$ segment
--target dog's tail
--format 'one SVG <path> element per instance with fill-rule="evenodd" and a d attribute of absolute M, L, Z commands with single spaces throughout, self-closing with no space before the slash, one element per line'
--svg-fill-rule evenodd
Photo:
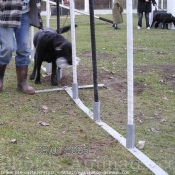
<path fill-rule="evenodd" d="M 70 31 L 68 30 L 71 30 L 71 26 L 69 26 L 71 25 L 60 28 L 60 30 L 57 29 L 56 31 L 59 35 L 60 34 Z M 77 27 L 76 23 L 75 26 L 76 27 Z"/>

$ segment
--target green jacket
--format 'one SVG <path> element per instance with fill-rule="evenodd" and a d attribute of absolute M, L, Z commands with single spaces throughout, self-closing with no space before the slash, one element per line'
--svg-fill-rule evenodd
<path fill-rule="evenodd" d="M 123 15 L 122 17 L 123 9 L 123 0 L 115 0 L 113 4 L 112 10 L 113 18 L 113 22 L 114 24 L 118 24 L 123 23 Z"/>

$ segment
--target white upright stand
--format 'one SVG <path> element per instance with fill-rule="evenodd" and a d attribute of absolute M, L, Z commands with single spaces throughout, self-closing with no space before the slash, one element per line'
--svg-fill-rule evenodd
<path fill-rule="evenodd" d="M 50 5 L 49 0 L 47 0 L 46 3 L 46 27 L 48 27 L 49 29 L 50 25 L 50 13 L 51 15 L 50 9 Z M 50 63 L 46 63 L 46 72 L 49 73 L 51 69 L 50 66 L 51 68 L 51 64 Z"/>
<path fill-rule="evenodd" d="M 167 12 L 173 14 L 171 15 L 175 16 L 175 7 L 174 9 L 175 5 L 175 1 L 173 0 L 167 0 Z M 171 29 L 175 29 L 175 26 L 171 23 L 172 24 L 168 24 L 168 28 Z"/>
<path fill-rule="evenodd" d="M 134 99 L 133 88 L 134 90 L 133 83 L 133 23 L 132 6 L 132 2 L 131 0 L 127 0 L 127 73 L 128 91 L 128 121 L 126 131 L 126 147 L 129 148 L 134 148 L 135 142 L 135 127 L 133 115 L 134 115 L 134 109 L 133 105 L 134 103 Z"/>
<path fill-rule="evenodd" d="M 73 82 L 72 87 L 73 97 L 74 99 L 78 99 L 78 89 L 77 74 L 76 58 L 76 45 L 75 30 L 75 19 L 74 8 L 75 10 L 74 5 L 74 0 L 70 0 L 70 9 L 71 25 L 71 34 L 72 46 L 72 50 L 73 66 Z"/>
<path fill-rule="evenodd" d="M 32 25 L 31 30 L 31 38 L 30 36 L 31 42 L 31 59 L 34 60 L 34 47 L 33 43 L 34 31 L 34 27 Z"/>
<path fill-rule="evenodd" d="M 85 12 L 88 13 L 89 13 L 89 0 L 84 0 L 85 7 L 84 8 Z"/>
<path fill-rule="evenodd" d="M 77 82 L 77 78 L 76 67 L 74 63 L 73 64 L 73 77 L 74 75 L 73 83 L 73 87 L 67 87 L 51 89 L 40 90 L 36 90 L 35 93 L 46 92 L 60 91 L 65 90 L 78 106 L 84 112 L 98 125 L 106 131 L 121 144 L 131 153 L 156 175 L 169 175 L 144 154 L 134 146 L 135 142 L 135 127 L 133 113 L 134 113 L 133 108 L 133 29 L 132 8 L 132 2 L 131 0 L 127 0 L 127 59 L 128 81 L 128 113 L 127 134 L 126 139 L 116 131 L 108 125 L 101 120 L 100 121 L 96 120 L 94 120 L 94 116 L 93 112 L 86 107 L 78 97 L 78 92 L 78 88 L 83 88 L 81 89 L 88 88 L 94 88 L 94 85 L 79 86 L 77 87 L 78 83 Z M 75 33 L 74 26 L 74 16 L 73 11 L 74 7 L 73 0 L 70 0 L 71 6 L 71 18 L 72 16 L 71 23 L 72 23 L 70 28 L 74 30 L 71 32 L 72 36 L 72 40 L 76 40 L 75 39 L 75 34 L 73 34 L 74 31 Z M 72 45 L 73 49 L 73 56 L 74 58 L 73 62 L 75 62 L 76 52 L 75 41 L 73 41 Z M 98 85 L 98 87 L 104 87 L 104 84 L 100 84 L 102 85 Z M 99 109 L 100 105 L 96 106 L 94 107 L 98 109 Z M 96 110 L 93 111 L 96 113 L 101 113 Z"/>

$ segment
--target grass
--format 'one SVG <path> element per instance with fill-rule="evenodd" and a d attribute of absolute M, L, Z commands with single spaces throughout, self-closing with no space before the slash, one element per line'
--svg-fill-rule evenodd
<path fill-rule="evenodd" d="M 96 171 L 111 171 L 119 174 L 144 175 L 150 175 L 153 173 L 148 169 L 126 150 L 114 139 L 98 126 L 80 110 L 64 91 L 56 92 L 39 93 L 31 96 L 22 94 L 16 90 L 16 77 L 14 60 L 12 60 L 7 69 L 4 82 L 4 89 L 0 94 L 1 102 L 0 125 L 0 170 L 1 174 L 7 174 L 7 171 L 14 173 L 20 171 L 24 174 L 35 172 L 43 174 L 47 172 L 51 174 L 60 174 L 67 173 L 62 171 L 77 171 L 81 172 Z M 175 71 L 174 30 L 169 30 L 153 29 L 149 30 L 143 29 L 137 31 L 137 15 L 134 16 L 134 113 L 136 128 L 136 145 L 139 140 L 145 140 L 146 142 L 143 152 L 170 175 L 175 175 L 175 159 L 174 155 L 175 147 L 175 132 L 174 128 L 175 124 L 174 113 L 175 97 Z M 98 69 L 98 83 L 104 83 L 107 88 L 99 88 L 99 97 L 101 104 L 101 119 L 125 137 L 126 133 L 127 113 L 127 65 L 126 16 L 124 15 L 124 23 L 120 24 L 121 30 L 117 31 L 113 29 L 111 25 L 99 20 L 95 20 L 96 36 L 96 46 Z M 76 29 L 76 48 L 77 56 L 81 58 L 81 62 L 77 69 L 78 73 L 78 81 L 79 85 L 93 84 L 92 73 L 91 49 L 89 16 L 76 16 L 75 21 L 78 26 Z M 92 110 L 93 102 L 93 89 L 79 90 L 79 97 L 87 107 Z M 71 86 L 72 82 L 72 69 L 63 70 L 63 78 L 59 86 Z M 29 84 L 33 86 L 36 90 L 53 88 L 50 84 L 50 77 L 42 78 L 42 83 L 36 86 L 33 81 L 28 80 Z M 56 28 L 56 18 L 52 16 L 50 24 L 52 28 Z M 42 121 L 49 124 L 49 126 L 42 126 L 37 122 Z M 71 41 L 70 32 L 63 35 Z M 101 15 L 105 18 L 112 19 L 112 15 Z M 32 71 L 33 63 L 31 62 L 29 69 L 29 75 Z M 11 139 L 17 139 L 17 144 L 11 143 Z M 61 20 L 61 27 L 65 21 L 64 16 Z M 71 22 L 68 18 L 66 25 Z M 44 106 L 48 107 L 47 111 Z"/>

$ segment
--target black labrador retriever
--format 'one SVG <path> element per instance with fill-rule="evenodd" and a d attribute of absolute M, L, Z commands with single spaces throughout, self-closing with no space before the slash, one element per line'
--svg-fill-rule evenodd
<path fill-rule="evenodd" d="M 40 74 L 42 62 L 45 61 L 49 63 L 52 63 L 52 67 L 51 84 L 54 86 L 58 85 L 57 79 L 56 76 L 56 71 L 57 67 L 62 68 L 66 68 L 71 66 L 72 64 L 72 43 L 65 39 L 65 37 L 60 34 L 58 34 L 58 31 L 50 28 L 43 28 L 45 29 L 41 29 L 35 33 L 33 41 L 35 47 L 34 66 L 32 74 L 30 75 L 30 79 L 33 80 L 34 78 L 35 80 L 35 84 L 39 84 L 40 82 Z M 59 33 L 63 33 L 68 31 L 69 29 L 70 31 L 70 26 L 67 26 L 60 29 Z M 35 75 L 36 75 L 36 79 L 35 79 Z"/>
<path fill-rule="evenodd" d="M 173 23 L 175 27 L 175 17 L 170 13 L 156 13 L 154 17 L 153 16 L 153 20 L 151 26 L 152 27 L 156 21 L 155 28 L 157 29 L 159 24 L 162 23 L 162 27 L 163 29 L 167 29 L 167 24 L 169 23 Z"/>

